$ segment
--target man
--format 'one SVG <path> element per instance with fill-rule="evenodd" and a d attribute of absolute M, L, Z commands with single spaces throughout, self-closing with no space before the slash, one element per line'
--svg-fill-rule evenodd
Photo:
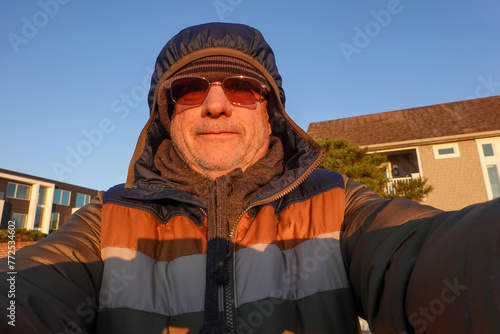
<path fill-rule="evenodd" d="M 107 190 L 78 212 L 58 231 L 33 246 L 23 248 L 16 256 L 15 295 L 16 328 L 8 325 L 9 317 L 2 316 L 3 329 L 25 333 L 70 332 L 130 333 L 359 333 L 358 315 L 367 319 L 375 333 L 494 333 L 500 331 L 499 240 L 499 200 L 448 213 L 404 199 L 387 200 L 334 172 L 315 169 L 324 155 L 322 148 L 290 119 L 284 110 L 285 96 L 272 51 L 258 31 L 248 26 L 216 23 L 187 28 L 170 40 L 158 56 L 149 97 L 151 116 L 139 138 L 126 183 Z M 0 283 L 2 311 L 9 307 L 9 274 L 4 274 Z"/>

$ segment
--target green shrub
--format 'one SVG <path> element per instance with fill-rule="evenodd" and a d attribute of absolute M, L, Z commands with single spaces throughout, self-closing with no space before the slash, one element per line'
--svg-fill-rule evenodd
<path fill-rule="evenodd" d="M 15 231 L 14 238 L 15 241 L 37 241 L 47 236 L 48 235 L 44 233 L 39 231 L 33 230 L 28 230 L 25 228 L 17 228 L 13 230 Z M 1 230 L 0 231 L 0 242 L 5 242 L 12 241 L 11 235 L 8 229 L 3 229 Z"/>

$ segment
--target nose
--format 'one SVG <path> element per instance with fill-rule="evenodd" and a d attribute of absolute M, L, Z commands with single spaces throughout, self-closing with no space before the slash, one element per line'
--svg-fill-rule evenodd
<path fill-rule="evenodd" d="M 226 97 L 222 88 L 220 85 L 212 85 L 210 88 L 206 98 L 203 103 L 202 110 L 203 116 L 215 118 L 222 116 L 230 117 L 232 113 L 232 105 Z"/>

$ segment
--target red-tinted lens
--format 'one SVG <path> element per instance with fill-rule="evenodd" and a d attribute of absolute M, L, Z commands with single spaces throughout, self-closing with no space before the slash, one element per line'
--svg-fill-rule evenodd
<path fill-rule="evenodd" d="M 176 103 L 184 105 L 194 105 L 203 103 L 207 95 L 208 90 L 210 85 L 208 81 L 202 78 L 189 77 L 187 78 L 183 78 L 177 79 L 172 82 L 170 90 L 172 98 Z"/>
<path fill-rule="evenodd" d="M 261 83 L 257 80 L 252 78 L 231 77 L 227 78 L 223 81 L 223 87 L 225 94 L 229 101 L 239 104 L 253 104 L 257 102 L 261 97 L 262 93 Z"/>

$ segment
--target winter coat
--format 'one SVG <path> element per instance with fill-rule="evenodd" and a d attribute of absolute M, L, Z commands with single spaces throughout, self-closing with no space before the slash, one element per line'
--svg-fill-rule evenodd
<path fill-rule="evenodd" d="M 367 319 L 375 333 L 494 333 L 500 331 L 500 259 L 500 204 L 498 200 L 469 207 L 457 212 L 445 212 L 404 199 L 382 199 L 367 188 L 335 172 L 316 169 L 324 154 L 320 146 L 291 120 L 285 112 L 285 96 L 272 51 L 258 31 L 243 25 L 225 24 L 207 24 L 186 29 L 170 40 L 158 56 L 149 96 L 150 118 L 139 138 L 126 183 L 101 193 L 86 206 L 78 211 L 56 232 L 34 245 L 23 248 L 17 253 L 15 311 L 16 327 L 10 326 L 4 315 L 0 320 L 2 332 L 42 333 L 89 332 L 112 333 L 198 333 L 204 325 L 207 239 L 206 234 L 206 206 L 195 197 L 179 190 L 159 176 L 152 160 L 162 140 L 170 136 L 158 117 L 158 87 L 182 66 L 196 59 L 211 55 L 229 55 L 250 63 L 262 72 L 272 87 L 268 105 L 273 135 L 281 139 L 284 148 L 283 173 L 272 180 L 253 197 L 229 233 L 232 251 L 227 254 L 228 283 L 219 285 L 219 310 L 221 322 L 230 333 L 359 333 L 358 316 Z M 1 312 L 9 312 L 9 276 L 4 259 L 1 263 L 0 300 Z"/>

